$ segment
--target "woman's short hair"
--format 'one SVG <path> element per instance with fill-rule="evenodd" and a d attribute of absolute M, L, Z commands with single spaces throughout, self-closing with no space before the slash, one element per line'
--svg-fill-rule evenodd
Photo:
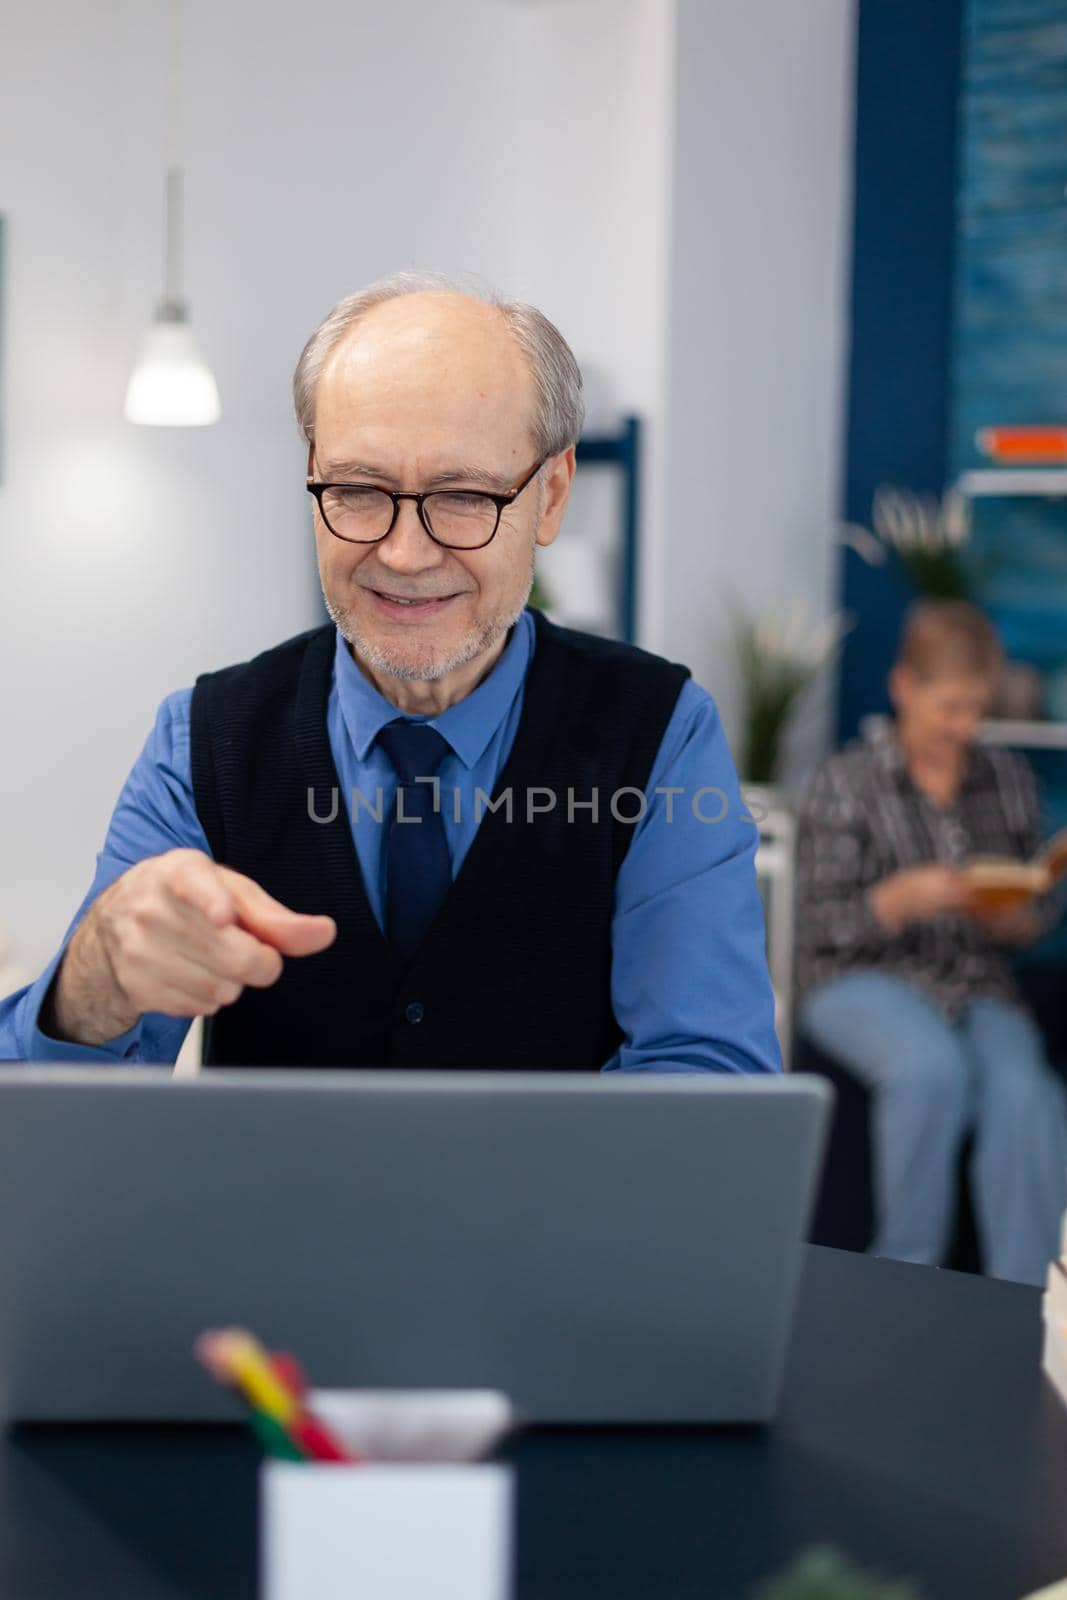
<path fill-rule="evenodd" d="M 923 680 L 947 677 L 979 677 L 994 682 L 999 678 L 1004 662 L 1003 650 L 996 629 L 987 615 L 975 605 L 962 600 L 926 601 L 916 602 L 906 614 L 898 646 L 897 661 Z"/>
<path fill-rule="evenodd" d="M 467 296 L 497 309 L 529 363 L 535 383 L 536 403 L 532 427 L 534 447 L 541 458 L 556 454 L 579 441 L 584 415 L 581 371 L 568 343 L 553 323 L 532 305 L 504 297 L 478 279 L 423 271 L 398 271 L 337 302 L 308 339 L 294 372 L 293 391 L 297 420 L 307 443 L 313 443 L 316 389 L 324 368 L 336 349 L 369 310 L 392 299 L 419 293 L 449 293 Z"/>

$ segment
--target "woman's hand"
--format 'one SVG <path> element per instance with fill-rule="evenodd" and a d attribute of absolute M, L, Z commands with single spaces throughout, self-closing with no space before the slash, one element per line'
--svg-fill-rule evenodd
<path fill-rule="evenodd" d="M 886 931 L 898 935 L 908 923 L 929 921 L 944 916 L 961 913 L 967 910 L 970 894 L 965 878 L 958 870 L 938 863 L 898 871 L 883 879 L 869 890 L 869 902 L 878 920 Z"/>

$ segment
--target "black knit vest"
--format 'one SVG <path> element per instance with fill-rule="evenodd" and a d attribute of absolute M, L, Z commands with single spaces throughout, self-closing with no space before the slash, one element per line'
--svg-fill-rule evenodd
<path fill-rule="evenodd" d="M 514 744 L 458 874 L 422 945 L 406 966 L 394 957 L 368 901 L 328 736 L 326 716 L 336 638 L 332 625 L 297 637 L 245 663 L 200 677 L 192 698 L 191 759 L 196 808 L 215 859 L 250 877 L 295 911 L 330 914 L 338 925 L 338 939 L 320 955 L 286 960 L 282 977 L 268 990 L 249 988 L 207 1026 L 205 1064 L 226 1065 L 597 1070 L 622 1039 L 609 996 L 614 881 L 632 836 L 632 822 L 615 818 L 637 814 L 644 785 L 688 670 L 633 647 L 560 628 L 534 610 L 536 641 Z M 529 820 L 527 791 L 548 789 L 557 797 L 552 811 L 537 793 Z M 599 818 L 580 805 L 599 790 Z"/>

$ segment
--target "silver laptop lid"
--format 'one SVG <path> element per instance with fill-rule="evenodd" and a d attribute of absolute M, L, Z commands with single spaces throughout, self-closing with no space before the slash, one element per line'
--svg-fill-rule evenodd
<path fill-rule="evenodd" d="M 180 1080 L 161 1070 L 45 1068 L 0 1072 L 0 1415 L 24 1419 L 206 1419 L 237 1414 L 192 1361 L 192 1341 L 205 1327 L 241 1322 L 274 1347 L 294 1350 L 320 1386 L 500 1387 L 531 1419 L 574 1422 L 760 1421 L 773 1412 L 831 1092 L 820 1079 L 782 1077 L 221 1072 Z"/>

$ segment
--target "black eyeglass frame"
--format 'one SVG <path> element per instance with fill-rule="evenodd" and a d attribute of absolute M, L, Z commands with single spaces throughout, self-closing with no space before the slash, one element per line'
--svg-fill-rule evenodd
<path fill-rule="evenodd" d="M 313 478 L 314 443 L 309 445 L 306 490 L 315 497 L 322 520 L 328 531 L 342 542 L 367 544 L 377 543 L 388 537 L 397 522 L 401 500 L 415 501 L 420 522 L 430 538 L 444 548 L 466 550 L 486 548 L 498 532 L 503 511 L 512 504 L 532 481 L 550 456 L 542 457 L 524 478 L 508 493 L 496 493 L 482 489 L 439 489 L 423 492 L 393 491 L 376 484 L 361 484 L 344 481 L 320 481 Z M 479 495 L 495 505 L 496 521 L 489 536 L 477 545 L 451 545 L 434 533 L 424 509 L 424 502 L 434 496 L 459 492 Z M 323 507 L 322 496 L 326 490 L 345 488 L 373 489 L 391 499 L 393 505 L 392 516 L 385 532 L 373 539 L 352 539 L 338 533 L 331 525 Z"/>

